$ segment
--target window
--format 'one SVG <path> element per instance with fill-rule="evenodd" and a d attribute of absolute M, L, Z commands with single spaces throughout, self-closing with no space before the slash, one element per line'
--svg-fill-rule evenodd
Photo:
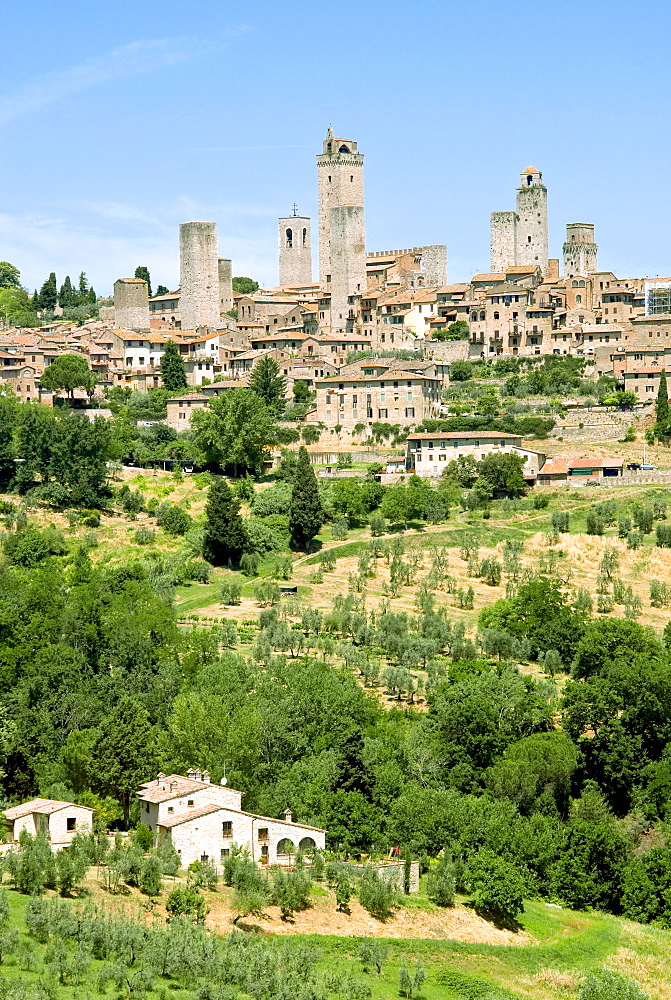
<path fill-rule="evenodd" d="M 576 302 L 577 304 L 581 304 L 582 302 L 582 296 L 581 294 L 577 294 L 576 297 Z"/>
<path fill-rule="evenodd" d="M 222 848 L 220 851 L 220 857 L 221 861 L 223 861 L 230 856 L 230 849 L 228 848 Z"/>
<path fill-rule="evenodd" d="M 415 414 L 415 410 L 414 407 L 407 407 L 405 410 L 405 416 L 414 418 Z"/>
<path fill-rule="evenodd" d="M 493 317 L 496 321 L 497 320 L 500 318 L 499 313 L 498 311 L 495 311 L 493 315 Z"/>
<path fill-rule="evenodd" d="M 223 821 L 222 824 L 222 837 L 228 838 L 232 836 L 232 821 Z"/>
<path fill-rule="evenodd" d="M 191 799 L 187 801 L 187 806 L 189 807 L 193 807 L 194 803 L 194 801 L 195 800 Z"/>
<path fill-rule="evenodd" d="M 386 419 L 388 416 L 388 410 L 385 408 L 380 408 L 382 409 L 378 409 L 378 418 L 381 419 Z"/>
<path fill-rule="evenodd" d="M 74 831 L 76 828 L 76 817 L 68 817 L 66 823 L 67 821 L 67 831 Z"/>
<path fill-rule="evenodd" d="M 446 461 L 446 455 L 444 454 L 439 454 L 438 458 L 440 462 L 441 461 Z"/>
<path fill-rule="evenodd" d="M 268 828 L 258 828 L 258 840 L 268 840 Z"/>
<path fill-rule="evenodd" d="M 174 811 L 174 807 L 170 806 L 167 808 L 167 812 L 171 815 Z"/>

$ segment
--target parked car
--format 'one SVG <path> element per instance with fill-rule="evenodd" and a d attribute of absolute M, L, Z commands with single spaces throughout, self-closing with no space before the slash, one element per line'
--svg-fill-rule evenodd
<path fill-rule="evenodd" d="M 642 469 L 640 470 L 653 471 L 657 471 L 658 467 L 652 464 L 641 464 L 640 468 Z"/>
<path fill-rule="evenodd" d="M 632 462 L 627 464 L 627 469 L 631 471 L 637 471 L 641 469 L 642 467 L 641 463 L 637 462 Z"/>

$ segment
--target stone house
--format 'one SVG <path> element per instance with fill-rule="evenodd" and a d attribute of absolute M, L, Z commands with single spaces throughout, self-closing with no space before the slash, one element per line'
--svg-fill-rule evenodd
<path fill-rule="evenodd" d="M 353 366 L 333 377 L 315 380 L 316 400 L 316 420 L 324 423 L 327 427 L 337 425 L 349 430 L 358 424 L 369 425 L 379 422 L 409 426 L 420 422 L 427 417 L 436 416 L 440 405 L 441 380 L 432 372 L 428 374 L 396 367 L 380 359 Z"/>
<path fill-rule="evenodd" d="M 450 461 L 469 456 L 478 462 L 490 454 L 517 454 L 524 460 L 523 477 L 529 482 L 534 484 L 545 461 L 545 455 L 522 446 L 521 436 L 485 430 L 469 432 L 443 432 L 410 434 L 407 438 L 406 469 L 424 477 L 441 476 Z"/>
<path fill-rule="evenodd" d="M 2 811 L 8 823 L 8 840 L 13 843 L 18 841 L 21 831 L 25 830 L 34 836 L 42 832 L 49 840 L 53 849 L 60 849 L 69 846 L 77 832 L 89 832 L 92 828 L 93 808 L 67 802 L 42 798 L 37 798 Z"/>
<path fill-rule="evenodd" d="M 179 432 L 189 428 L 192 414 L 195 410 L 208 408 L 208 399 L 199 392 L 187 392 L 177 396 L 169 397 L 166 404 L 167 410 L 166 424 Z"/>
<path fill-rule="evenodd" d="M 539 484 L 549 485 L 555 482 L 567 482 L 576 485 L 583 485 L 588 481 L 621 477 L 623 473 L 623 462 L 614 458 L 583 458 L 573 455 L 566 456 L 556 456 L 547 460 L 541 470 L 538 479 Z"/>
<path fill-rule="evenodd" d="M 141 805 L 141 819 L 154 831 L 157 844 L 170 837 L 184 867 L 198 860 L 219 864 L 225 861 L 233 844 L 246 848 L 254 861 L 262 865 L 291 865 L 298 849 L 307 852 L 325 848 L 325 830 L 294 822 L 290 810 L 286 809 L 283 820 L 245 812 L 241 808 L 242 793 L 224 785 L 211 782 L 209 772 L 190 769 L 185 776 L 159 774 L 156 779 L 143 784 L 138 794 Z"/>
<path fill-rule="evenodd" d="M 665 364 L 657 366 L 653 365 L 641 366 L 628 370 L 623 371 L 620 376 L 624 383 L 624 390 L 633 391 L 641 401 L 656 401 L 662 371 L 666 370 Z M 667 382 L 670 374 L 667 372 Z"/>

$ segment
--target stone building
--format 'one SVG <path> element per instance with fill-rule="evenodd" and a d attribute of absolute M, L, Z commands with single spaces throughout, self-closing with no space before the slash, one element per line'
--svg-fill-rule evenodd
<path fill-rule="evenodd" d="M 280 218 L 278 223 L 279 229 L 278 235 L 279 255 L 279 286 L 301 286 L 312 285 L 312 259 L 310 218 L 299 216 L 294 212 L 292 215 Z"/>
<path fill-rule="evenodd" d="M 469 456 L 479 461 L 491 454 L 516 454 L 524 460 L 523 476 L 528 482 L 535 483 L 539 472 L 545 461 L 545 454 L 522 447 L 522 437 L 499 432 L 485 430 L 469 432 L 412 433 L 407 439 L 406 469 L 424 477 L 438 476 L 442 474 L 450 461 Z"/>
<path fill-rule="evenodd" d="M 190 770 L 186 776 L 159 774 L 156 779 L 143 784 L 138 794 L 141 805 L 141 819 L 154 831 L 157 843 L 169 837 L 180 857 L 182 866 L 186 867 L 195 861 L 222 863 L 230 853 L 233 844 L 246 848 L 254 861 L 261 865 L 291 865 L 298 849 L 307 854 L 317 849 L 323 850 L 325 846 L 325 830 L 294 822 L 290 809 L 285 810 L 284 820 L 245 812 L 241 808 L 242 793 L 221 784 L 211 783 L 208 771 Z"/>
<path fill-rule="evenodd" d="M 166 402 L 167 413 L 166 424 L 178 432 L 189 429 L 193 412 L 199 409 L 206 409 L 208 405 L 208 399 L 199 392 L 188 391 L 178 395 L 169 397 Z"/>
<path fill-rule="evenodd" d="M 594 241 L 594 225 L 585 223 L 573 223 L 566 226 L 566 241 L 563 246 L 564 276 L 571 278 L 577 275 L 588 275 L 598 271 L 598 248 Z"/>
<path fill-rule="evenodd" d="M 218 258 L 218 271 L 219 285 L 220 307 L 220 314 L 224 315 L 234 308 L 234 302 L 232 280 L 232 261 L 228 258 Z"/>
<path fill-rule="evenodd" d="M 331 328 L 338 331 L 344 330 L 349 316 L 348 295 L 366 289 L 366 264 L 363 177 L 363 155 L 358 153 L 356 141 L 336 138 L 330 126 L 323 147 L 323 153 L 317 156 L 318 175 L 319 229 L 319 276 L 322 287 L 331 289 Z"/>
<path fill-rule="evenodd" d="M 539 265 L 544 276 L 549 273 L 548 248 L 547 188 L 542 184 L 542 173 L 530 165 L 520 176 L 520 185 L 516 194 L 516 210 L 491 213 L 491 272 L 501 272 L 514 265 Z"/>
<path fill-rule="evenodd" d="M 94 809 L 88 807 L 58 800 L 37 798 L 2 811 L 8 825 L 7 840 L 11 843 L 18 842 L 20 834 L 24 829 L 33 836 L 44 834 L 50 842 L 52 849 L 61 849 L 69 846 L 78 832 L 91 832 Z"/>
<path fill-rule="evenodd" d="M 116 328 L 121 330 L 138 331 L 148 331 L 150 327 L 148 288 L 147 282 L 141 279 L 120 278 L 114 282 L 114 318 Z"/>
<path fill-rule="evenodd" d="M 330 427 L 338 425 L 347 430 L 353 430 L 356 425 L 369 426 L 376 422 L 398 424 L 408 426 L 417 424 L 427 417 L 436 417 L 440 403 L 441 380 L 431 363 L 396 362 L 382 359 L 372 359 L 341 368 L 340 374 L 329 378 L 315 380 L 316 400 L 315 419 Z"/>
<path fill-rule="evenodd" d="M 188 222 L 180 225 L 180 299 L 181 329 L 198 331 L 201 327 L 216 329 L 220 327 L 220 294 L 219 261 L 217 250 L 216 224 L 212 222 Z"/>

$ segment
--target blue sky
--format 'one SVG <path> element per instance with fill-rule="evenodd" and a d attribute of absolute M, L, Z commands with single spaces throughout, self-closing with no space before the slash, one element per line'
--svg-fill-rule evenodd
<path fill-rule="evenodd" d="M 178 223 L 192 219 L 217 221 L 220 255 L 233 257 L 235 274 L 247 274 L 268 285 L 277 282 L 277 219 L 294 204 L 316 221 L 316 156 L 329 122 L 340 137 L 356 139 L 365 157 L 367 243 L 370 250 L 436 243 L 448 244 L 449 280 L 463 280 L 489 265 L 489 212 L 513 208 L 519 173 L 530 163 L 542 170 L 549 197 L 551 255 L 560 256 L 566 221 L 595 222 L 600 266 L 622 275 L 671 274 L 670 135 L 669 5 L 642 0 L 634 6 L 619 2 L 507 3 L 491 0 L 408 3 L 350 0 L 235 4 L 210 0 L 98 4 L 44 0 L 34 4 L 5 0 L 0 65 L 0 258 L 15 262 L 30 290 L 56 269 L 59 281 L 84 269 L 99 293 L 109 293 L 116 277 L 131 275 L 138 263 L 149 266 L 154 283 L 178 286 Z"/>

